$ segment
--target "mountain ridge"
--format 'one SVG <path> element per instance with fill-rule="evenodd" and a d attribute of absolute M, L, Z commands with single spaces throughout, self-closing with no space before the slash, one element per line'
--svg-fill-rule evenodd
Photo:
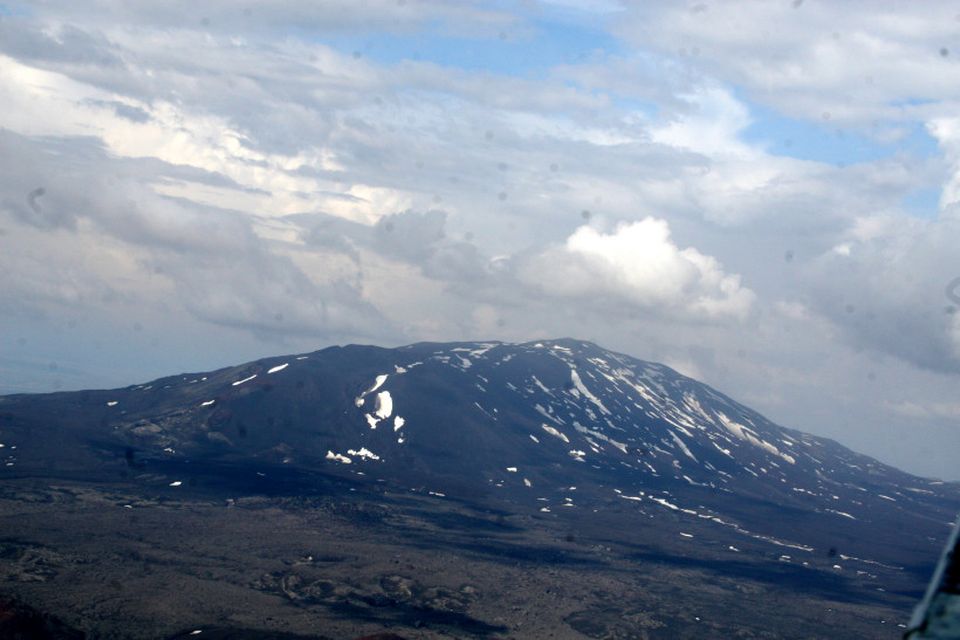
<path fill-rule="evenodd" d="M 465 480 L 486 496 L 500 488 L 512 500 L 519 500 L 534 483 L 560 486 L 569 472 L 615 491 L 672 509 L 692 509 L 669 496 L 680 486 L 700 503 L 704 491 L 733 494 L 788 509 L 805 507 L 852 486 L 867 496 L 842 500 L 850 509 L 827 503 L 813 507 L 816 512 L 854 521 L 883 510 L 877 501 L 923 503 L 923 493 L 953 495 L 954 485 L 912 476 L 829 440 L 777 425 L 746 405 L 667 366 L 604 349 L 594 343 L 567 338 L 519 343 L 489 342 L 417 343 L 391 349 L 369 345 L 334 346 L 303 354 L 270 357 L 212 371 L 178 374 L 118 389 L 0 397 L 0 426 L 12 429 L 12 417 L 27 406 L 66 440 L 81 434 L 77 447 L 102 458 L 132 449 L 139 460 L 255 460 L 357 475 L 364 467 L 403 483 Z M 29 453 L 20 448 L 7 471 L 30 463 Z M 460 447 L 470 447 L 474 455 L 465 455 Z"/>

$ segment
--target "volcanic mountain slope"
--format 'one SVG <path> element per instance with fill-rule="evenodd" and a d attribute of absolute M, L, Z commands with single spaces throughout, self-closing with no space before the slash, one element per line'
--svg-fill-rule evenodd
<path fill-rule="evenodd" d="M 625 507 L 738 551 L 746 544 L 764 545 L 788 562 L 828 556 L 838 568 L 849 562 L 859 572 L 928 565 L 960 505 L 957 486 L 913 477 L 827 440 L 779 426 L 715 390 L 660 364 L 645 362 L 580 341 L 558 340 L 521 344 L 484 343 L 420 344 L 394 349 L 359 346 L 335 347 L 312 353 L 266 359 L 209 373 L 181 375 L 114 390 L 0 397 L 0 439 L 7 477 L 53 472 L 94 480 L 132 474 L 162 486 L 217 484 L 218 475 L 243 476 L 254 486 L 321 475 L 371 482 L 451 499 L 489 499 L 544 514 L 570 510 L 592 512 Z"/>

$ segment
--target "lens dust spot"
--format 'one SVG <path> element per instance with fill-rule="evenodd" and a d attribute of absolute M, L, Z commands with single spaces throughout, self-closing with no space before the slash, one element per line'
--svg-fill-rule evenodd
<path fill-rule="evenodd" d="M 47 193 L 43 187 L 38 187 L 28 193 L 27 198 L 28 205 L 35 213 L 39 214 L 41 210 L 39 199 Z"/>
<path fill-rule="evenodd" d="M 945 292 L 948 299 L 956 305 L 960 307 L 960 276 L 950 281 L 947 286 Z"/>

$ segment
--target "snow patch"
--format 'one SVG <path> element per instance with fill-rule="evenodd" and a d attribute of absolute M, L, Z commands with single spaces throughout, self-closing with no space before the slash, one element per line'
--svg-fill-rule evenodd
<path fill-rule="evenodd" d="M 659 504 L 672 510 L 678 511 L 681 509 L 676 505 L 671 503 L 665 499 L 651 496 L 650 495 L 649 499 Z"/>
<path fill-rule="evenodd" d="M 535 375 L 530 378 L 534 384 L 544 392 L 552 396 L 553 394 Z"/>
<path fill-rule="evenodd" d="M 375 380 L 372 386 L 355 399 L 355 403 L 357 407 L 363 406 L 365 397 L 370 394 L 376 391 L 384 384 L 388 377 L 388 374 L 381 374 L 376 376 Z"/>
<path fill-rule="evenodd" d="M 545 424 L 540 425 L 544 431 L 553 436 L 560 439 L 565 443 L 569 444 L 570 440 L 567 436 L 553 427 Z"/>
<path fill-rule="evenodd" d="M 578 421 L 574 421 L 573 426 L 578 432 L 596 437 L 598 439 L 608 443 L 620 450 L 622 453 L 627 454 L 628 452 L 626 445 L 607 436 L 601 432 L 590 429 L 581 425 Z"/>
<path fill-rule="evenodd" d="M 725 428 L 738 438 L 781 458 L 791 464 L 795 464 L 795 459 L 791 456 L 780 451 L 773 445 L 757 437 L 755 433 L 745 426 L 734 421 L 721 412 L 716 413 Z"/>
<path fill-rule="evenodd" d="M 341 454 L 332 452 L 329 449 L 326 455 L 326 459 L 339 462 L 343 464 L 351 464 L 353 460 Z"/>
<path fill-rule="evenodd" d="M 281 371 L 285 369 L 289 366 L 289 363 L 283 363 L 285 364 L 278 365 L 271 368 L 267 371 L 267 374 L 273 374 Z"/>
<path fill-rule="evenodd" d="M 393 401 L 389 391 L 383 391 L 377 394 L 375 404 L 375 415 L 380 419 L 386 419 L 392 414 L 393 408 Z"/>
<path fill-rule="evenodd" d="M 836 510 L 830 509 L 826 509 L 827 512 L 833 513 L 853 520 L 858 520 L 854 516 L 848 513 Z"/>
<path fill-rule="evenodd" d="M 364 447 L 358 450 L 348 449 L 348 454 L 358 457 L 362 459 L 376 460 L 380 460 L 380 457 Z"/>
<path fill-rule="evenodd" d="M 684 442 L 673 431 L 668 429 L 668 431 L 672 437 L 675 442 L 683 452 L 685 454 L 695 462 L 698 462 L 697 458 L 695 457 Z"/>
<path fill-rule="evenodd" d="M 605 415 L 611 415 L 600 399 L 598 398 L 589 391 L 582 381 L 576 369 L 571 368 L 571 379 L 576 389 L 585 397 L 598 407 L 599 410 Z"/>
<path fill-rule="evenodd" d="M 257 377 L 257 373 L 252 375 L 246 378 L 233 382 L 231 386 L 238 386 L 254 379 Z"/>

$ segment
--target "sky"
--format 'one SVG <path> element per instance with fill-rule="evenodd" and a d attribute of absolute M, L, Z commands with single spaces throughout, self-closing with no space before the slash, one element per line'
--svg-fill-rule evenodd
<path fill-rule="evenodd" d="M 725 2 L 338 0 L 314 3 L 285 0 L 134 3 L 117 0 L 0 2 L 0 394 L 116 387 L 181 372 L 209 370 L 262 357 L 352 343 L 396 346 L 421 341 L 586 339 L 702 380 L 781 424 L 826 437 L 913 473 L 960 481 L 960 12 L 956 3 L 792 0 Z"/>

